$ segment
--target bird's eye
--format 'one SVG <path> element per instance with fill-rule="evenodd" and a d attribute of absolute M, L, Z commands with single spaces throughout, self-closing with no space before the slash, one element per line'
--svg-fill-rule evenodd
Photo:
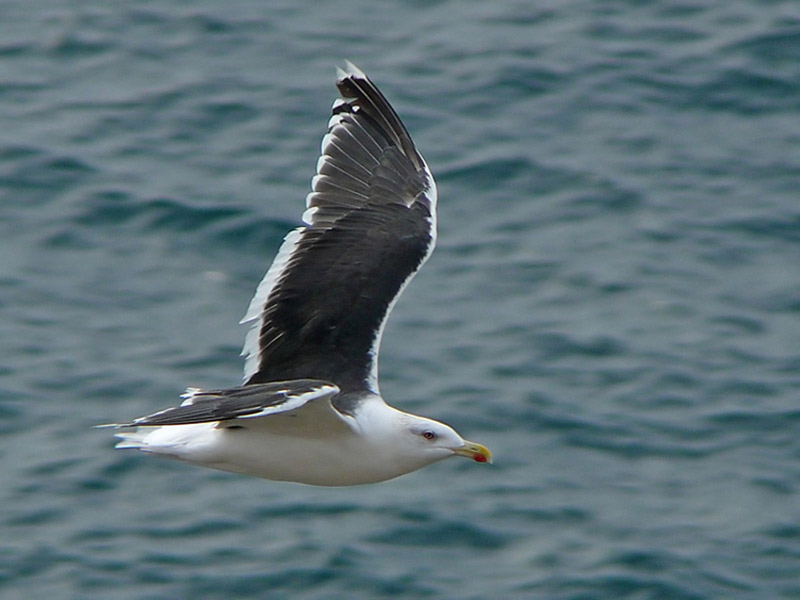
<path fill-rule="evenodd" d="M 427 430 L 423 431 L 422 436 L 427 440 L 433 440 L 437 438 L 436 433 L 431 430 Z"/>

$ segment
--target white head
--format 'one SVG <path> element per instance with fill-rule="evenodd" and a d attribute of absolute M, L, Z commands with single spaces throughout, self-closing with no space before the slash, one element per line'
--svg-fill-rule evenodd
<path fill-rule="evenodd" d="M 388 457 L 398 472 L 394 476 L 410 472 L 452 456 L 461 456 L 473 459 L 477 462 L 492 462 L 491 452 L 483 445 L 465 440 L 454 430 L 444 423 L 397 410 L 387 405 L 381 399 L 373 403 L 365 403 L 364 410 L 360 410 L 357 420 L 370 430 L 375 457 L 380 457 L 383 465 Z"/>
<path fill-rule="evenodd" d="M 402 425 L 399 442 L 399 446 L 413 456 L 418 456 L 428 464 L 454 455 L 467 457 L 480 462 L 491 462 L 491 453 L 485 446 L 465 440 L 454 430 L 446 424 L 430 419 L 406 413 L 399 413 L 397 420 Z"/>

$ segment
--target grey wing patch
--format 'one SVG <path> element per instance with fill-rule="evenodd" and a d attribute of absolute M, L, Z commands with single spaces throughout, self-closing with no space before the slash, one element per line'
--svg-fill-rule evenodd
<path fill-rule="evenodd" d="M 295 410 L 313 401 L 323 398 L 331 398 L 340 392 L 336 385 L 320 380 L 293 380 L 252 385 L 222 390 L 210 391 L 191 389 L 184 395 L 184 401 L 180 406 L 169 408 L 118 426 L 125 427 L 181 425 L 263 417 Z"/>

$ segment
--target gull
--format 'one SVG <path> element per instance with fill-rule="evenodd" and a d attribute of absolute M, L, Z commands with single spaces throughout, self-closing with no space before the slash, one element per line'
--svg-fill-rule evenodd
<path fill-rule="evenodd" d="M 430 170 L 394 109 L 372 81 L 351 62 L 337 72 L 337 86 L 341 97 L 335 101 L 303 216 L 304 225 L 288 233 L 241 321 L 250 326 L 242 354 L 246 357 L 243 386 L 216 390 L 187 389 L 181 405 L 108 427 L 133 429 L 119 434 L 118 448 L 130 448 L 207 467 L 269 479 L 323 486 L 346 486 L 373 483 L 395 478 L 452 456 L 466 457 L 485 464 L 493 459 L 486 446 L 466 440 L 447 424 L 393 408 L 381 398 L 378 382 L 378 353 L 387 318 L 399 295 L 433 251 L 437 234 L 437 188 Z"/>

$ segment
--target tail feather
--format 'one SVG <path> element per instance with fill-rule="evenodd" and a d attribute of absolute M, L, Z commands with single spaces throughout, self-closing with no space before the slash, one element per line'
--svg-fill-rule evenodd
<path fill-rule="evenodd" d="M 136 431 L 120 433 L 115 434 L 115 436 L 121 440 L 114 446 L 118 449 L 135 449 L 146 450 L 147 444 L 146 438 L 149 432 L 138 430 Z"/>
<path fill-rule="evenodd" d="M 115 437 L 120 440 L 115 446 L 119 449 L 136 449 L 144 452 L 151 453 L 193 462 L 198 456 L 203 456 L 214 443 L 217 431 L 214 423 L 202 423 L 200 424 L 181 425 L 162 427 L 140 427 L 132 431 L 115 433 Z"/>

